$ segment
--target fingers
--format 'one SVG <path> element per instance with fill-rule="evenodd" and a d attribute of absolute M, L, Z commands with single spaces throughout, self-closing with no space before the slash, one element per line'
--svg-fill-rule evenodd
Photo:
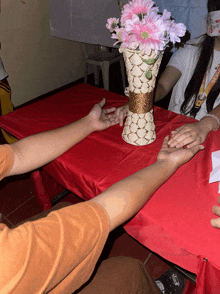
<path fill-rule="evenodd" d="M 115 111 L 116 109 L 116 107 L 111 107 L 113 108 L 105 109 L 103 110 L 105 114 L 107 114 Z"/>
<path fill-rule="evenodd" d="M 119 118 L 120 117 L 121 109 L 122 108 L 117 108 L 115 112 L 115 117 Z"/>
<path fill-rule="evenodd" d="M 197 141 L 192 142 L 194 143 L 186 144 L 187 145 L 186 148 L 191 148 L 197 145 L 198 145 Z"/>
<path fill-rule="evenodd" d="M 163 149 L 164 148 L 168 148 L 169 135 L 167 135 L 164 139 L 163 141 L 162 148 Z"/>
<path fill-rule="evenodd" d="M 118 122 L 120 126 L 123 126 L 123 122 L 125 117 L 126 117 L 127 111 L 125 106 L 124 106 L 117 108 L 115 112 L 115 118 Z"/>
<path fill-rule="evenodd" d="M 173 148 L 173 147 L 177 147 L 178 148 L 184 146 L 184 144 L 191 143 L 191 141 L 187 134 L 185 133 L 176 133 L 174 137 L 168 142 L 168 145 Z"/>
<path fill-rule="evenodd" d="M 195 142 L 196 143 L 200 143 L 196 133 L 194 131 L 193 133 L 190 131 L 184 130 L 179 131 L 181 132 L 175 133 L 175 134 L 172 138 L 168 143 L 169 146 L 171 147 L 175 147 L 179 148 L 190 144 Z M 196 144 L 192 144 L 194 145 L 189 146 L 191 147 Z M 172 134 L 173 136 L 173 133 Z"/>
<path fill-rule="evenodd" d="M 172 137 L 168 144 L 171 147 L 175 147 L 179 148 L 184 146 L 188 146 L 188 148 L 190 148 L 194 146 L 195 144 L 199 144 L 203 143 L 207 135 L 205 136 L 203 132 L 203 131 L 198 123 L 194 123 L 192 124 L 187 124 L 171 132 Z"/>
<path fill-rule="evenodd" d="M 212 209 L 213 213 L 220 217 L 220 206 L 218 206 L 214 205 Z"/>
<path fill-rule="evenodd" d="M 220 218 L 216 218 L 218 219 L 213 219 L 211 220 L 211 224 L 214 228 L 218 228 L 219 230 L 220 226 Z"/>
<path fill-rule="evenodd" d="M 106 99 L 104 97 L 98 104 L 101 108 L 105 105 L 106 101 Z"/>
<path fill-rule="evenodd" d="M 112 108 L 105 109 L 103 110 L 105 114 L 107 114 L 115 111 L 116 109 L 116 107 L 112 107 Z M 106 99 L 104 98 L 97 104 L 102 108 L 103 108 L 106 103 Z"/>
<path fill-rule="evenodd" d="M 212 219 L 211 221 L 211 225 L 216 228 L 220 228 L 220 218 L 215 218 L 217 219 Z M 212 209 L 213 213 L 214 213 L 218 216 L 220 217 L 220 207 L 215 205 L 214 205 Z M 218 202 L 220 202 L 219 200 L 220 196 L 218 199 Z"/>
<path fill-rule="evenodd" d="M 181 134 L 181 130 L 185 127 L 183 126 L 180 127 L 172 131 L 171 132 L 171 138 L 168 144 L 172 143 L 173 140 L 175 140 L 175 136 L 179 133 Z"/>
<path fill-rule="evenodd" d="M 170 140 L 168 141 L 168 145 L 173 148 L 173 147 L 177 147 L 185 137 L 185 135 L 180 131 L 181 132 L 175 131 L 177 132 L 171 132 L 171 136 L 172 136 Z"/>
<path fill-rule="evenodd" d="M 122 111 L 119 113 L 119 125 L 122 126 L 123 126 L 124 115 Z"/>

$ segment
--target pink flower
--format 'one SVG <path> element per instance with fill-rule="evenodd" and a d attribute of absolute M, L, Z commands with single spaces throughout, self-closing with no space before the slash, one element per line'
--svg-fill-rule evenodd
<path fill-rule="evenodd" d="M 106 26 L 112 34 L 112 38 L 116 40 L 115 45 L 121 42 L 121 47 L 127 48 L 133 50 L 139 50 L 149 55 L 153 49 L 157 53 L 164 50 L 169 41 L 174 42 L 180 42 L 180 37 L 184 36 L 186 29 L 185 25 L 181 23 L 177 24 L 171 18 L 171 13 L 164 9 L 163 14 L 159 14 L 159 8 L 155 6 L 154 2 L 150 0 L 133 0 L 124 6 L 122 11 L 121 22 L 119 22 L 119 19 L 113 18 L 108 19 Z"/>
<path fill-rule="evenodd" d="M 125 5 L 123 10 L 122 13 L 121 21 L 122 25 L 125 25 L 125 23 L 127 20 L 132 19 L 133 14 L 138 16 L 140 20 L 150 11 L 154 11 L 156 12 L 159 10 L 158 7 L 154 7 L 153 8 L 154 2 L 150 0 L 134 0 L 127 4 Z"/>
<path fill-rule="evenodd" d="M 179 37 L 180 37 L 184 36 L 186 31 L 186 26 L 182 23 L 180 23 L 176 24 L 173 19 L 170 23 L 170 25 L 167 32 L 169 36 L 170 41 L 174 44 L 181 41 Z"/>
<path fill-rule="evenodd" d="M 125 29 L 130 36 L 130 44 L 128 48 L 133 50 L 138 49 L 149 55 L 151 52 L 151 50 L 155 50 L 156 54 L 157 54 L 159 50 L 163 50 L 166 43 L 166 39 L 164 37 L 164 33 L 166 29 L 162 19 L 160 15 L 157 15 L 154 11 L 147 14 L 142 21 L 138 20 L 134 17 L 130 20 L 126 21 Z"/>
<path fill-rule="evenodd" d="M 110 30 L 111 33 L 115 31 L 115 30 L 118 26 L 119 22 L 119 19 L 113 18 L 109 18 L 107 21 L 106 27 Z"/>
<path fill-rule="evenodd" d="M 116 28 L 116 34 L 112 34 L 112 38 L 118 40 L 114 45 L 115 45 L 120 42 L 121 43 L 123 43 L 123 47 L 126 47 L 127 48 L 129 44 L 130 40 L 130 36 L 129 35 L 124 28 Z"/>

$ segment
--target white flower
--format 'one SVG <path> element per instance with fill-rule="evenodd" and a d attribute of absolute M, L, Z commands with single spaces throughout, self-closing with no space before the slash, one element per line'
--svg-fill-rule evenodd
<path fill-rule="evenodd" d="M 170 41 L 174 44 L 181 41 L 179 37 L 183 37 L 185 34 L 186 30 L 186 26 L 182 23 L 178 23 L 176 24 L 173 19 L 173 21 L 171 21 L 170 26 L 167 33 L 169 34 Z"/>
<path fill-rule="evenodd" d="M 167 9 L 164 9 L 162 17 L 164 21 L 168 21 L 167 20 L 169 21 L 171 17 L 171 12 L 168 12 Z"/>

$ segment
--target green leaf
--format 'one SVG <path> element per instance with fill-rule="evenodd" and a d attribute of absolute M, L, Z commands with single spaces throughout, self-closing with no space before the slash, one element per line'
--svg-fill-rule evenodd
<path fill-rule="evenodd" d="M 145 60 L 147 59 L 142 59 L 143 61 L 149 65 L 150 65 L 154 64 L 157 59 L 157 57 L 154 59 L 149 59 Z"/>
<path fill-rule="evenodd" d="M 150 80 L 152 77 L 152 71 L 149 69 L 146 73 L 146 75 L 145 73 L 146 78 Z"/>

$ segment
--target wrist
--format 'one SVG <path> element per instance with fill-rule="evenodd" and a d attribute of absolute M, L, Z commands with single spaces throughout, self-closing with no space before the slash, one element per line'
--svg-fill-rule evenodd
<path fill-rule="evenodd" d="M 203 132 L 204 131 L 207 131 L 209 133 L 211 131 L 213 131 L 217 129 L 219 125 L 217 119 L 212 116 L 206 116 L 202 118 L 198 123 L 201 127 Z"/>
<path fill-rule="evenodd" d="M 88 135 L 94 132 L 95 130 L 94 120 L 91 114 L 89 112 L 89 114 L 82 118 L 81 121 L 83 130 L 85 130 L 87 134 Z"/>
<path fill-rule="evenodd" d="M 173 174 L 175 173 L 178 168 L 179 168 L 181 164 L 178 164 L 178 163 L 168 159 L 157 159 L 157 162 L 156 160 L 155 164 L 159 169 L 163 170 L 164 174 L 167 175 L 167 179 L 168 178 Z"/>
<path fill-rule="evenodd" d="M 218 129 L 220 125 L 220 119 L 214 114 L 210 114 L 210 113 L 206 115 L 206 118 L 212 119 L 215 125 L 213 129 L 211 130 L 215 131 L 218 130 Z"/>

